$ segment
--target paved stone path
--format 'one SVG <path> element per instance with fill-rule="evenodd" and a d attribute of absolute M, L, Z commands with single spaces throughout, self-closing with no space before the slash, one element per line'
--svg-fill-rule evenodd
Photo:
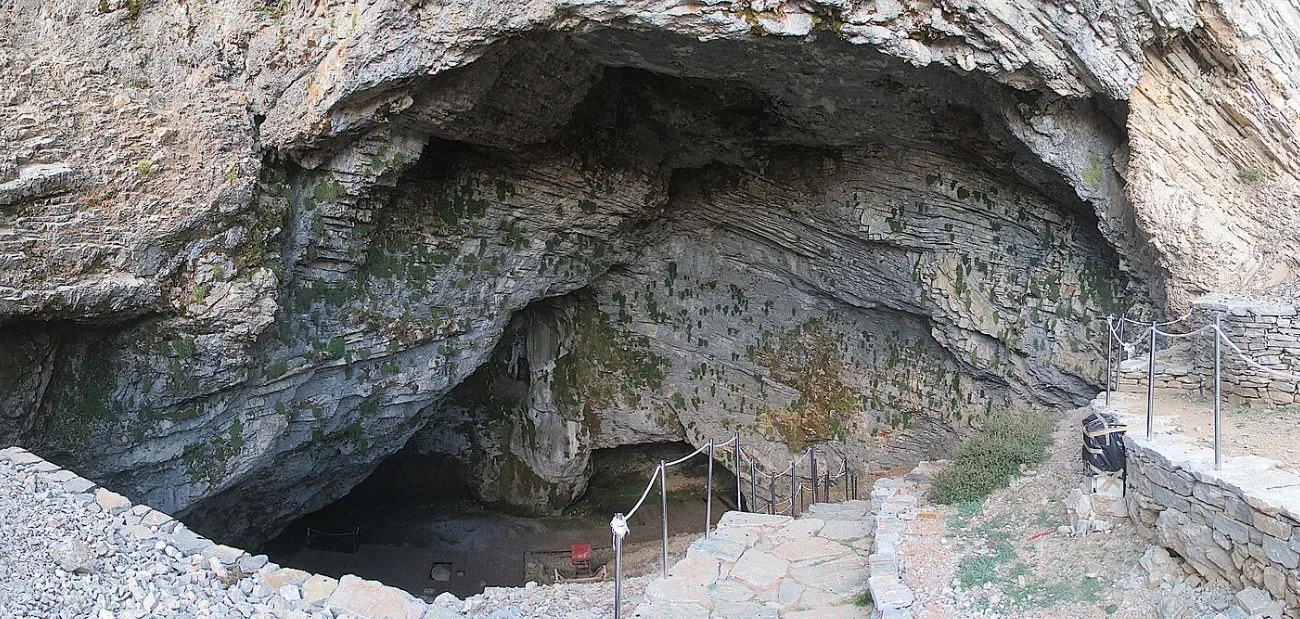
<path fill-rule="evenodd" d="M 871 605 L 859 606 L 855 603 L 867 589 L 868 557 L 872 548 L 873 518 L 869 501 L 851 501 L 839 504 L 814 504 L 799 518 L 738 512 L 725 513 L 711 537 L 693 542 L 685 558 L 670 567 L 669 578 L 654 581 L 647 586 L 644 602 L 637 607 L 634 618 L 784 618 L 793 619 L 870 617 Z"/>

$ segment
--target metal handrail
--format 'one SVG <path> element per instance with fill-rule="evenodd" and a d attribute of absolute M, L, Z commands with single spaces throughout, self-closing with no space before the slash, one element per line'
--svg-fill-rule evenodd
<path fill-rule="evenodd" d="M 1149 339 L 1147 382 L 1146 436 L 1150 439 L 1153 435 L 1154 401 L 1154 378 L 1156 339 L 1157 335 L 1169 338 L 1185 338 L 1198 336 L 1207 332 L 1214 333 L 1213 358 L 1214 389 L 1213 416 L 1213 445 L 1215 470 L 1220 470 L 1222 465 L 1221 433 L 1222 419 L 1222 355 L 1221 344 L 1227 344 L 1242 362 L 1251 368 L 1285 380 L 1300 382 L 1300 375 L 1267 367 L 1247 355 L 1224 331 L 1221 324 L 1222 312 L 1215 312 L 1214 322 L 1185 333 L 1171 333 L 1158 328 L 1180 322 L 1191 316 L 1192 312 L 1188 314 L 1176 320 L 1159 323 L 1141 323 L 1122 316 L 1119 321 L 1146 326 L 1144 337 Z M 1126 348 L 1136 344 L 1140 339 L 1128 344 L 1114 328 L 1115 316 L 1107 316 L 1108 330 L 1105 404 L 1109 406 L 1114 374 L 1119 367 L 1112 368 L 1113 345 L 1117 342 Z"/>
<path fill-rule="evenodd" d="M 671 462 L 661 460 L 652 473 L 640 498 L 628 513 L 616 513 L 610 523 L 615 553 L 615 619 L 622 619 L 622 540 L 630 531 L 628 522 L 644 503 L 657 480 L 661 489 L 662 576 L 668 578 L 668 536 L 666 474 L 668 468 L 682 463 L 702 453 L 708 453 L 708 476 L 706 484 L 706 510 L 704 536 L 709 537 L 711 530 L 713 463 L 721 447 L 733 454 L 737 481 L 737 510 L 745 510 L 742 460 L 747 459 L 750 472 L 750 489 L 749 512 L 755 512 L 759 500 L 757 477 L 761 475 L 767 479 L 769 495 L 766 501 L 769 514 L 783 513 L 787 502 L 791 517 L 796 515 L 804 484 L 799 480 L 805 478 L 797 472 L 798 465 L 810 459 L 811 474 L 806 478 L 813 491 L 813 503 L 818 502 L 817 487 L 821 484 L 823 491 L 822 498 L 828 500 L 830 488 L 844 478 L 845 500 L 857 498 L 856 475 L 849 470 L 847 458 L 841 456 L 841 472 L 832 476 L 828 466 L 823 476 L 818 476 L 816 465 L 817 449 L 809 446 L 797 460 L 791 460 L 785 470 L 772 474 L 757 470 L 758 460 L 741 445 L 740 432 L 722 444 L 711 439 L 687 455 Z M 786 475 L 790 475 L 791 491 L 789 501 L 776 501 L 776 481 Z"/>

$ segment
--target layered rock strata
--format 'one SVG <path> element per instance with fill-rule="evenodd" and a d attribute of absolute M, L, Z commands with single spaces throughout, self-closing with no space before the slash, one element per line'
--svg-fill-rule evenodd
<path fill-rule="evenodd" d="M 400 447 L 462 456 L 483 500 L 553 511 L 583 491 L 590 449 L 628 443 L 728 436 L 738 430 L 770 469 L 807 443 L 822 442 L 860 468 L 893 466 L 947 451 L 984 413 L 1022 403 L 1079 403 L 1100 380 L 1101 315 L 1219 287 L 1264 288 L 1293 282 L 1293 239 L 1274 231 L 1295 223 L 1292 139 L 1294 64 L 1281 52 L 1299 29 L 1296 7 L 1259 0 L 1240 5 L 1122 0 L 1107 3 L 855 2 L 669 4 L 528 2 L 506 11 L 493 4 L 214 2 L 199 5 L 112 1 L 18 4 L 0 18 L 0 89 L 0 311 L 0 441 L 15 440 L 223 539 L 260 542 L 293 517 L 338 498 Z M 1251 265 L 1244 275 L 1206 255 Z"/>

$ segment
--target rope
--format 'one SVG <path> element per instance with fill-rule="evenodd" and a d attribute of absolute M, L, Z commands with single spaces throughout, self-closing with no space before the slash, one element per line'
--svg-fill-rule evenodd
<path fill-rule="evenodd" d="M 1140 337 L 1130 342 L 1124 342 L 1112 324 L 1108 323 L 1108 328 L 1111 334 L 1118 343 L 1125 349 L 1131 348 L 1144 340 L 1146 337 Z"/>
<path fill-rule="evenodd" d="M 1166 332 L 1154 327 L 1151 328 L 1158 334 L 1166 337 L 1175 338 L 1182 338 L 1197 335 L 1208 330 L 1213 330 L 1215 325 L 1208 324 L 1196 330 L 1186 333 L 1179 334 Z"/>
<path fill-rule="evenodd" d="M 705 444 L 692 453 L 688 455 L 668 463 L 667 462 L 665 466 L 669 467 L 674 466 L 683 462 L 705 451 L 708 447 L 708 443 Z"/>
<path fill-rule="evenodd" d="M 634 507 L 624 516 L 624 520 L 630 519 L 639 509 L 645 501 L 657 478 L 659 477 L 660 467 L 656 466 L 655 471 L 650 478 L 649 482 L 640 498 Z"/>
<path fill-rule="evenodd" d="M 321 531 L 308 527 L 307 531 L 309 535 L 315 534 L 318 535 L 338 537 L 351 536 L 356 536 L 359 532 L 359 527 L 355 527 L 353 531 L 344 533 L 332 533 Z"/>
<path fill-rule="evenodd" d="M 1121 316 L 1119 319 L 1130 324 L 1147 327 L 1158 326 L 1167 326 L 1181 322 L 1191 317 L 1195 310 L 1189 310 L 1186 314 L 1179 318 L 1174 320 L 1159 322 L 1144 322 L 1131 319 L 1126 316 Z"/>
<path fill-rule="evenodd" d="M 1234 343 L 1228 337 L 1220 328 L 1218 331 L 1224 342 L 1237 353 L 1238 357 L 1249 366 L 1258 370 L 1275 376 L 1294 381 L 1300 381 L 1300 376 L 1266 367 L 1250 358 Z"/>

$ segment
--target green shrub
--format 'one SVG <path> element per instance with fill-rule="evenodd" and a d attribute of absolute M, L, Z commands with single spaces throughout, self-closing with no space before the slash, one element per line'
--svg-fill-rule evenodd
<path fill-rule="evenodd" d="M 1262 180 L 1264 175 L 1263 170 L 1259 168 L 1251 167 L 1253 168 L 1238 169 L 1238 177 L 1241 182 L 1249 184 L 1258 182 Z"/>
<path fill-rule="evenodd" d="M 988 420 L 982 433 L 969 439 L 961 445 L 947 467 L 936 476 L 929 492 L 929 499 L 934 503 L 949 504 L 980 500 L 998 488 L 1006 487 L 1014 476 L 1019 473 L 1020 465 L 1032 465 L 1045 459 L 1055 426 L 1054 422 L 1042 414 L 1031 412 L 1019 412 L 994 416 Z"/>

